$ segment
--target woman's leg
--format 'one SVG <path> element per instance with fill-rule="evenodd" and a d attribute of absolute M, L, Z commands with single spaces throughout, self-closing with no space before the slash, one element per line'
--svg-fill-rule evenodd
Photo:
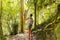
<path fill-rule="evenodd" d="M 29 39 L 30 37 L 30 28 L 28 28 L 29 32 Z"/>

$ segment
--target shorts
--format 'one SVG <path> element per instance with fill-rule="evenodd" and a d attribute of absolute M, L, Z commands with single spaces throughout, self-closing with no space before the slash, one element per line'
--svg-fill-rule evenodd
<path fill-rule="evenodd" d="M 32 24 L 29 24 L 29 28 L 33 27 L 32 26 Z"/>

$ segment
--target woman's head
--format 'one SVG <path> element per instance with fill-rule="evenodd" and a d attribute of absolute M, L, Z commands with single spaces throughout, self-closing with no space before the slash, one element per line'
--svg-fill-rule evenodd
<path fill-rule="evenodd" d="M 30 14 L 30 18 L 31 17 L 34 15 Z"/>

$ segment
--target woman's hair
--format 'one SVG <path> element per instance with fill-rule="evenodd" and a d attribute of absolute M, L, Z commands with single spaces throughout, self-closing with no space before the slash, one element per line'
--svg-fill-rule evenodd
<path fill-rule="evenodd" d="M 34 15 L 30 14 L 30 18 L 31 17 Z"/>

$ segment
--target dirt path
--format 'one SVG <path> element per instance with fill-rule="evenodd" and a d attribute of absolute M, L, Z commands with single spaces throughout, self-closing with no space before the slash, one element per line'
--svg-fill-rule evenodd
<path fill-rule="evenodd" d="M 28 30 L 25 30 L 24 33 L 22 33 L 9 37 L 7 37 L 7 40 L 29 40 L 28 34 Z M 32 40 L 36 40 L 34 36 L 33 36 L 29 39 Z"/>

